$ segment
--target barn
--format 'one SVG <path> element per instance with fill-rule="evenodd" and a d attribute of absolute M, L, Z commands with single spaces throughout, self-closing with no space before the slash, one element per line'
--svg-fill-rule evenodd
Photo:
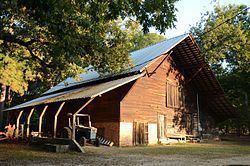
<path fill-rule="evenodd" d="M 38 137 L 51 137 L 55 138 L 60 137 L 59 131 L 68 125 L 68 113 L 76 114 L 81 113 L 90 115 L 92 126 L 97 127 L 97 134 L 113 142 L 117 146 L 131 146 L 141 144 L 152 144 L 163 143 L 170 138 L 180 138 L 188 136 L 196 136 L 202 133 L 209 133 L 214 128 L 216 123 L 231 117 L 235 116 L 234 109 L 225 97 L 223 90 L 209 66 L 202 56 L 200 51 L 191 34 L 183 34 L 183 35 L 175 37 L 130 53 L 131 60 L 133 64 L 133 67 L 116 74 L 112 74 L 101 75 L 90 67 L 86 70 L 87 72 L 80 75 L 81 80 L 76 80 L 73 78 L 69 78 L 48 90 L 40 97 L 5 110 L 8 112 L 8 119 L 17 125 L 16 134 L 18 136 L 21 129 L 25 136 L 29 137 L 32 132 L 38 132 Z"/>

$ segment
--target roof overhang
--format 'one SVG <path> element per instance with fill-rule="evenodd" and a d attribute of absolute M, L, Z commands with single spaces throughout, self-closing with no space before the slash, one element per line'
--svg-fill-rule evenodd
<path fill-rule="evenodd" d="M 232 105 L 227 99 L 225 94 L 222 88 L 215 75 L 209 66 L 206 62 L 197 44 L 191 35 L 187 37 L 172 49 L 172 53 L 171 56 L 174 62 L 179 69 L 182 73 L 187 81 L 189 81 L 185 83 L 192 85 L 197 93 L 204 99 L 207 101 L 205 104 L 211 114 L 220 121 L 225 119 L 234 117 L 237 115 L 235 109 Z"/>
<path fill-rule="evenodd" d="M 126 84 L 136 80 L 146 74 L 144 73 L 140 73 L 142 74 L 138 74 L 118 79 L 109 81 L 107 82 L 97 84 L 84 87 L 66 91 L 45 96 L 40 97 L 35 99 L 16 106 L 9 108 L 3 111 L 8 111 L 12 110 L 23 109 L 27 107 L 33 107 L 39 105 L 52 103 L 70 100 L 82 98 L 93 98 L 97 96 L 101 95 L 119 87 Z"/>

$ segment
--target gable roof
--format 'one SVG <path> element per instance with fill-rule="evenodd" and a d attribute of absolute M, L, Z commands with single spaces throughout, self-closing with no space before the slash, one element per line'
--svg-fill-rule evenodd
<path fill-rule="evenodd" d="M 174 47 L 180 42 L 190 35 L 188 34 L 184 34 L 170 39 L 168 39 L 158 43 L 130 53 L 130 58 L 133 64 L 133 67 L 122 72 L 115 75 L 130 73 L 141 72 L 150 62 L 163 54 L 169 51 Z M 88 83 L 107 78 L 113 77 L 114 75 L 109 75 L 109 74 L 101 76 L 97 71 L 93 70 L 91 66 L 90 66 L 85 69 L 87 73 L 83 73 L 78 76 L 81 78 L 81 81 L 77 81 L 77 80 L 71 77 L 68 78 L 64 81 L 53 87 L 44 93 L 43 95 L 45 95 L 58 92 L 66 88 L 68 88 L 82 84 Z"/>
<path fill-rule="evenodd" d="M 155 60 L 162 55 L 171 51 L 171 57 L 178 68 L 187 80 L 187 84 L 191 84 L 195 89 L 196 92 L 204 99 L 208 102 L 206 104 L 210 114 L 212 114 L 219 119 L 224 119 L 230 117 L 235 116 L 235 110 L 226 98 L 224 92 L 214 74 L 201 55 L 199 48 L 190 34 L 183 34 L 185 35 L 178 36 L 147 47 L 130 53 L 132 62 L 135 65 L 131 68 L 115 75 L 107 75 L 101 76 L 95 71 L 88 68 L 86 73 L 79 75 L 84 79 L 81 81 L 77 81 L 72 78 L 69 78 L 47 91 L 41 97 L 14 107 L 7 109 L 8 110 L 12 110 L 48 103 L 69 100 L 79 98 L 91 97 L 92 92 L 101 93 L 98 91 L 106 92 L 117 87 L 121 86 L 123 81 L 127 83 L 142 77 L 146 66 L 147 67 Z M 104 89 L 110 89 L 105 91 Z"/>
<path fill-rule="evenodd" d="M 185 84 L 191 84 L 192 86 L 202 99 L 203 101 L 203 107 L 205 106 L 208 112 L 214 116 L 218 121 L 223 120 L 237 116 L 235 109 L 232 105 L 227 99 L 223 90 L 215 75 L 209 66 L 205 61 L 204 57 L 200 55 L 202 54 L 197 44 L 193 39 L 192 35 L 190 35 L 180 42 L 177 46 L 173 48 L 171 56 L 174 62 L 178 67 L 184 76 L 186 80 Z"/>

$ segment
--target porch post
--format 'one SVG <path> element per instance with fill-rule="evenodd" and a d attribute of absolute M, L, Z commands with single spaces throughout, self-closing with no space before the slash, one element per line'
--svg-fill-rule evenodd
<path fill-rule="evenodd" d="M 73 123 L 72 126 L 72 140 L 75 140 L 75 135 L 76 131 L 75 133 L 76 125 L 76 116 L 74 113 L 72 123 Z"/>
<path fill-rule="evenodd" d="M 54 122 L 54 133 L 53 137 L 56 138 L 57 122 L 57 118 L 65 103 L 66 102 L 62 102 L 62 103 L 57 111 L 55 115 Z"/>
<path fill-rule="evenodd" d="M 19 128 L 19 122 L 21 117 L 23 113 L 23 109 L 21 112 L 20 110 L 18 117 L 17 118 L 16 129 L 15 133 L 15 137 L 18 138 Z"/>
<path fill-rule="evenodd" d="M 42 123 L 43 117 L 48 107 L 48 105 L 46 105 L 43 110 L 39 118 L 39 131 L 38 136 L 41 137 L 42 127 Z"/>
<path fill-rule="evenodd" d="M 199 95 L 198 92 L 196 98 L 197 102 L 196 100 L 197 104 L 197 124 L 198 122 L 197 126 L 197 130 L 199 137 L 200 135 L 200 126 L 201 128 L 200 123 L 200 112 L 199 99 Z"/>
<path fill-rule="evenodd" d="M 29 137 L 30 131 L 30 119 L 33 113 L 35 108 L 32 108 L 28 116 L 27 121 L 27 137 Z"/>
<path fill-rule="evenodd" d="M 93 100 L 94 100 L 95 97 L 91 97 L 93 98 L 89 98 L 91 99 L 89 100 L 80 108 L 73 114 L 73 118 L 72 131 L 72 140 L 75 140 L 75 136 L 76 122 L 76 115 L 81 111 Z"/>

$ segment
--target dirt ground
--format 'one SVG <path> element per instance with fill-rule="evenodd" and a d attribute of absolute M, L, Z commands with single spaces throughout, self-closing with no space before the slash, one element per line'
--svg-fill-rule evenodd
<path fill-rule="evenodd" d="M 163 165 L 231 165 L 250 165 L 250 142 L 243 143 L 228 141 L 224 141 L 220 142 L 216 142 L 193 144 L 189 143 L 185 144 L 180 144 L 160 146 L 122 147 L 123 148 L 113 147 L 95 147 L 89 146 L 85 148 L 86 153 L 85 154 L 73 152 L 67 153 L 58 153 L 46 152 L 40 149 L 35 149 L 25 145 L 4 143 L 6 144 L 0 144 L 0 165 L 98 165 L 105 165 L 109 166 L 114 165 Z"/>

